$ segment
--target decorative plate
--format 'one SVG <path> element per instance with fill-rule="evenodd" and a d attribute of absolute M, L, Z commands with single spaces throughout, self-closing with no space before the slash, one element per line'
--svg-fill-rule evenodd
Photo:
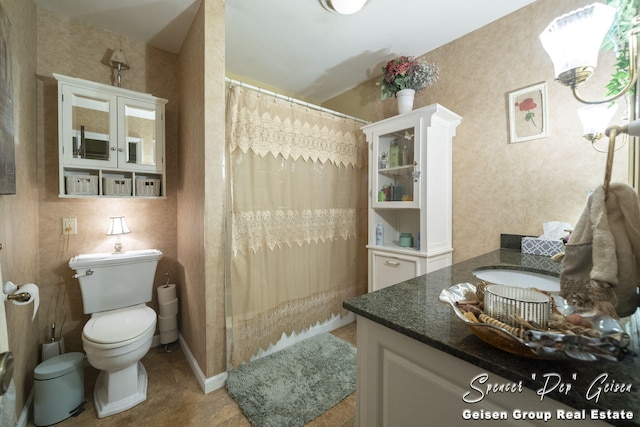
<path fill-rule="evenodd" d="M 539 359 L 574 359 L 588 361 L 596 361 L 602 359 L 612 361 L 619 361 L 630 352 L 626 349 L 630 343 L 629 336 L 614 319 L 601 317 L 594 318 L 593 329 L 600 332 L 599 337 L 566 333 L 550 330 L 542 330 L 530 329 L 523 332 L 520 337 L 499 325 L 480 322 L 475 322 L 466 317 L 461 308 L 461 302 L 470 301 L 470 295 L 475 295 L 476 286 L 469 283 L 460 283 L 442 291 L 439 297 L 441 301 L 449 304 L 458 318 L 462 320 L 474 334 L 484 341 L 504 351 L 523 357 Z M 564 299 L 554 295 L 556 305 L 562 314 L 569 314 L 572 310 Z"/>

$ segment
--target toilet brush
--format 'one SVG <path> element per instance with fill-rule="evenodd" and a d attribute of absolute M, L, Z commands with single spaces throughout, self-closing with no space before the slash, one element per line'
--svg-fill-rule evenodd
<path fill-rule="evenodd" d="M 59 355 L 65 352 L 64 345 L 64 339 L 61 337 L 56 339 L 55 334 L 55 323 L 51 323 L 51 335 L 50 339 L 42 344 L 42 360 L 43 362 L 51 358 Z"/>

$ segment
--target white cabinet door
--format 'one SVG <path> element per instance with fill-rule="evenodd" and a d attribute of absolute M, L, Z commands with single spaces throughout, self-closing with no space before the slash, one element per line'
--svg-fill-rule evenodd
<path fill-rule="evenodd" d="M 371 141 L 372 146 L 371 175 L 371 185 L 372 193 L 371 206 L 375 208 L 396 208 L 403 209 L 420 207 L 421 181 L 415 178 L 419 176 L 421 157 L 421 130 L 419 117 L 400 117 L 398 121 L 389 123 L 372 132 Z"/>
<path fill-rule="evenodd" d="M 358 371 L 356 390 L 356 427 L 451 426 L 544 426 L 587 425 L 595 427 L 609 425 L 603 422 L 591 420 L 569 421 L 555 419 L 556 411 L 561 410 L 565 413 L 573 413 L 577 410 L 546 396 L 542 401 L 534 390 L 524 387 L 521 392 L 488 394 L 481 400 L 474 403 L 466 403 L 463 398 L 467 392 L 477 392 L 470 387 L 470 381 L 480 375 L 487 375 L 492 384 L 512 384 L 509 380 L 390 329 L 359 315 L 357 319 Z M 515 410 L 553 413 L 552 421 L 521 419 L 513 415 Z M 481 420 L 467 419 L 470 411 L 504 415 L 507 419 L 493 420 Z"/>
<path fill-rule="evenodd" d="M 118 166 L 117 149 L 117 119 L 114 113 L 116 106 L 116 96 L 108 93 L 63 84 L 60 95 L 60 127 L 59 132 L 62 163 L 66 165 L 108 168 L 114 168 Z"/>
<path fill-rule="evenodd" d="M 130 98 L 120 97 L 118 101 L 118 117 L 120 122 L 118 139 L 120 143 L 118 150 L 118 162 L 121 168 L 138 171 L 163 172 L 163 157 L 164 125 L 163 121 L 164 111 L 164 105 Z"/>

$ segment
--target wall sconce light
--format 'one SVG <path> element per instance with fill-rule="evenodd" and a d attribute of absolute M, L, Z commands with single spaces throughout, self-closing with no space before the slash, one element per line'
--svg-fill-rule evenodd
<path fill-rule="evenodd" d="M 595 3 L 561 16 L 552 21 L 539 36 L 541 42 L 553 62 L 556 78 L 562 84 L 571 87 L 574 98 L 585 104 L 606 104 L 628 93 L 635 84 L 638 76 L 638 63 L 637 36 L 640 31 L 640 16 L 635 16 L 631 21 L 631 28 L 626 35 L 628 39 L 629 79 L 625 87 L 617 93 L 603 100 L 591 101 L 586 100 L 577 93 L 577 87 L 590 78 L 597 64 L 597 58 L 603 38 L 609 30 L 615 18 L 616 9 L 601 3 Z M 605 198 L 607 195 L 611 177 L 616 136 L 621 134 L 640 138 L 640 119 L 636 119 L 623 126 L 614 125 L 607 127 L 603 134 L 609 138 L 604 184 Z M 598 138 L 599 131 L 605 119 L 610 122 L 613 112 L 600 110 L 583 110 L 578 113 L 592 117 L 582 119 L 586 138 L 591 141 L 594 148 L 599 151 L 603 151 L 596 148 L 594 143 Z M 594 117 L 592 113 L 598 116 L 601 124 L 597 127 L 587 127 L 585 124 Z"/>
<path fill-rule="evenodd" d="M 600 3 L 595 3 L 561 16 L 552 21 L 539 36 L 541 43 L 549 55 L 554 65 L 556 80 L 565 85 L 571 87 L 574 97 L 579 101 L 586 104 L 595 104 L 613 101 L 627 93 L 634 84 L 637 78 L 637 36 L 638 30 L 636 26 L 639 21 L 636 16 L 633 21 L 634 28 L 628 34 L 629 40 L 630 78 L 626 87 L 618 93 L 606 99 L 597 101 L 589 101 L 582 98 L 577 92 L 577 87 L 590 78 L 597 64 L 598 53 L 604 37 L 610 29 L 616 14 L 616 8 Z"/>
<path fill-rule="evenodd" d="M 121 88 L 121 83 L 122 79 L 121 72 L 124 70 L 129 70 L 130 68 L 123 51 L 120 49 L 115 49 L 110 59 L 111 67 L 117 71 L 116 82 L 117 80 L 117 86 Z"/>
<path fill-rule="evenodd" d="M 366 4 L 370 0 L 319 0 L 321 4 L 324 8 L 330 12 L 339 14 L 344 15 L 349 15 L 354 14 L 361 10 Z"/>
<path fill-rule="evenodd" d="M 595 143 L 604 136 L 606 129 L 617 110 L 617 103 L 613 102 L 614 103 L 605 103 L 588 105 L 579 109 L 578 110 L 578 114 L 584 130 L 583 134 L 584 138 L 591 142 L 594 148 L 598 151 L 602 151 L 595 146 Z"/>
<path fill-rule="evenodd" d="M 108 229 L 105 235 L 111 235 L 116 236 L 116 242 L 114 246 L 114 254 L 119 253 L 124 253 L 123 248 L 121 241 L 121 235 L 130 233 L 131 231 L 128 227 L 125 221 L 125 216 L 119 217 L 110 217 Z"/>

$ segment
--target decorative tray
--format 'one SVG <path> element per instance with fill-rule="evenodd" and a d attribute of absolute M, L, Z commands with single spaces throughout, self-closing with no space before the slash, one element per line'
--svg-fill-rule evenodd
<path fill-rule="evenodd" d="M 468 303 L 474 305 L 478 304 L 475 285 L 468 283 L 460 283 L 442 291 L 439 297 L 441 301 L 449 304 L 458 318 L 477 336 L 484 341 L 504 351 L 524 357 L 539 359 L 574 359 L 586 361 L 606 360 L 617 361 L 625 357 L 629 352 L 627 348 L 631 342 L 629 336 L 614 319 L 590 313 L 580 313 L 589 320 L 589 328 L 577 328 L 580 332 L 565 330 L 526 328 L 514 328 L 484 315 L 482 322 L 465 312 Z M 557 295 L 551 295 L 557 316 L 568 316 L 576 311 Z"/>

